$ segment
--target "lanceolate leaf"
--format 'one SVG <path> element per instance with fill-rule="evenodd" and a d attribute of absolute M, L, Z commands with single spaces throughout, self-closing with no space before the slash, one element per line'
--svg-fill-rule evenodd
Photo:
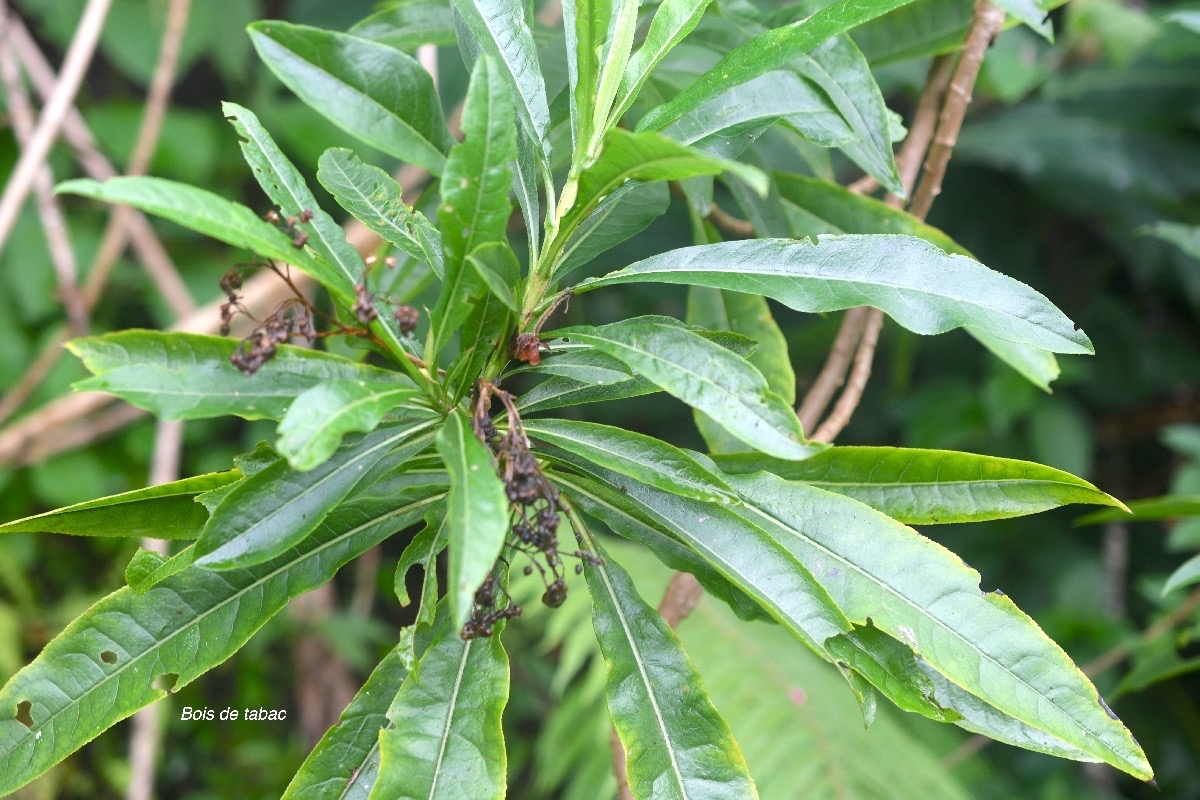
<path fill-rule="evenodd" d="M 806 18 L 786 26 L 765 32 L 730 52 L 691 86 L 668 103 L 651 112 L 638 126 L 642 129 L 662 129 L 700 104 L 768 72 L 786 66 L 799 56 L 811 51 L 830 38 L 906 4 L 912 0 L 882 0 L 867 4 L 852 0 L 839 0 Z"/>
<path fill-rule="evenodd" d="M 567 0 L 563 4 L 563 22 L 566 40 L 569 85 L 571 89 L 570 103 L 573 141 L 577 152 L 582 152 L 591 139 L 596 122 L 594 116 L 601 59 L 603 55 L 615 0 Z"/>
<path fill-rule="evenodd" d="M 824 642 L 829 638 L 850 630 L 850 623 L 812 573 L 766 532 L 731 509 L 673 495 L 593 467 L 575 465 L 633 502 L 638 509 L 635 515 L 621 509 L 610 499 L 601 507 L 589 510 L 622 535 L 638 541 L 639 533 L 633 529 L 639 520 L 666 533 L 699 555 L 732 585 L 754 599 L 768 615 L 790 630 L 811 649 L 824 657 Z M 603 494 L 594 499 L 603 501 Z"/>
<path fill-rule="evenodd" d="M 640 233 L 667 210 L 670 199 L 666 182 L 644 184 L 630 183 L 612 193 L 599 203 L 593 212 L 582 221 L 559 255 L 558 262 L 553 271 L 552 280 L 558 281 L 575 268 L 588 262 L 597 256 Z"/>
<path fill-rule="evenodd" d="M 387 412 L 414 399 L 419 394 L 415 388 L 394 382 L 374 383 L 341 380 L 324 382 L 302 393 L 292 404 L 278 427 L 277 449 L 294 469 L 304 471 L 317 467 L 334 454 L 346 433 L 368 433 L 377 427 Z"/>
<path fill-rule="evenodd" d="M 324 152 L 319 160 L 318 180 L 342 207 L 385 239 L 413 257 L 429 265 L 440 278 L 444 274 L 441 236 L 424 215 L 404 203 L 399 184 L 383 170 L 365 163 L 349 149 L 331 148 Z"/>
<path fill-rule="evenodd" d="M 469 86 L 463 114 L 464 141 L 454 147 L 448 160 L 442 186 L 442 201 L 438 216 L 446 256 L 444 284 L 432 317 L 433 350 L 426 354 L 431 361 L 470 312 L 474 298 L 487 289 L 465 263 L 467 256 L 483 245 L 495 242 L 506 243 L 505 230 L 511 211 L 509 162 L 516 158 L 516 140 L 509 92 L 493 60 L 486 56 L 477 61 Z M 468 286 L 476 286 L 480 291 L 466 291 Z"/>
<path fill-rule="evenodd" d="M 608 668 L 607 699 L 613 722 L 627 753 L 626 766 L 630 789 L 635 800 L 663 800 L 689 798 L 696 800 L 745 800 L 758 797 L 743 756 L 730 731 L 708 699 L 703 682 L 665 621 L 639 597 L 627 573 L 609 556 L 603 554 L 593 540 L 592 545 L 604 563 L 584 567 L 593 605 L 593 623 Z"/>
<path fill-rule="evenodd" d="M 1027 726 L 1145 780 L 1153 774 L 1143 752 L 1068 656 L 1003 594 L 981 592 L 978 575 L 953 554 L 897 522 L 852 499 L 760 472 L 753 475 L 729 476 L 728 482 L 743 495 L 746 517 L 763 528 L 811 568 L 852 622 L 863 626 L 870 618 L 876 627 L 909 646 L 945 679 Z"/>
<path fill-rule="evenodd" d="M 74 505 L 0 525 L 0 534 L 19 532 L 47 532 L 93 536 L 145 537 L 164 539 L 184 539 L 197 537 L 208 519 L 208 512 L 196 499 L 198 494 L 235 483 L 242 476 L 236 469 L 225 472 L 208 474 L 127 492 Z"/>
<path fill-rule="evenodd" d="M 434 639 L 405 681 L 387 713 L 392 726 L 380 732 L 381 763 L 379 777 L 370 797 L 375 799 L 410 798 L 422 800 L 498 800 L 505 796 L 507 763 L 501 719 L 509 694 L 509 663 L 500 640 L 501 623 L 491 637 L 463 640 L 443 607 L 434 628 Z"/>
<path fill-rule="evenodd" d="M 255 23 L 249 27 L 250 37 L 262 59 L 277 77 L 302 100 L 351 135 L 396 158 L 423 167 L 435 175 L 440 174 L 450 140 L 431 76 L 417 61 L 393 47 L 351 35 L 273 20 Z"/>
<path fill-rule="evenodd" d="M 1088 525 L 1117 520 L 1130 521 L 1142 521 L 1172 519 L 1200 516 L 1200 495 L 1177 495 L 1173 494 L 1131 501 L 1125 508 L 1115 508 L 1099 510 L 1082 516 L 1075 520 L 1075 525 Z"/>
<path fill-rule="evenodd" d="M 677 321 L 663 317 L 643 317 L 599 328 L 579 327 L 558 331 L 560 336 L 588 344 L 623 361 L 635 372 L 674 396 L 707 414 L 737 438 L 753 447 L 781 458 L 804 459 L 823 448 L 806 442 L 794 413 L 778 396 L 768 390 L 765 378 L 745 360 L 700 336 Z"/>
<path fill-rule="evenodd" d="M 873 198 L 851 192 L 829 181 L 776 172 L 774 178 L 782 198 L 799 207 L 801 213 L 792 215 L 791 235 L 797 239 L 822 233 L 889 234 L 906 234 L 921 237 L 947 252 L 968 256 L 972 255 L 938 229 L 920 222 L 910 215 Z M 976 327 L 968 325 L 966 331 L 995 355 L 1040 388 L 1049 392 L 1049 385 L 1060 373 L 1053 353 L 1032 346 L 1003 339 Z"/>
<path fill-rule="evenodd" d="M 389 652 L 373 671 L 351 702 L 341 714 L 338 723 L 328 730 L 302 764 L 283 795 L 283 800 L 366 800 L 377 779 L 380 758 L 379 745 L 379 731 L 387 725 L 386 713 L 408 673 L 401 645 Z"/>
<path fill-rule="evenodd" d="M 447 521 L 450 555 L 448 580 L 451 616 L 455 631 L 460 630 L 469 617 L 475 592 L 492 569 L 502 549 L 508 530 L 508 503 L 503 482 L 496 473 L 492 454 L 475 436 L 471 425 L 459 410 L 449 413 L 437 437 L 437 447 L 451 478 Z"/>
<path fill-rule="evenodd" d="M 329 581 L 339 567 L 418 518 L 437 497 L 392 498 L 390 504 L 350 504 L 332 514 L 314 535 L 278 558 L 252 568 L 219 573 L 193 567 L 175 574 L 141 596 L 123 588 L 92 606 L 46 646 L 36 660 L 12 678 L 0 693 L 0 795 L 9 793 L 39 775 L 109 727 L 167 694 L 155 684 L 160 678 L 180 689 L 236 652 L 254 632 L 295 597 Z M 27 710 L 30 727 L 16 719 L 22 709 Z"/>
<path fill-rule="evenodd" d="M 396 388 L 411 387 L 411 382 L 397 373 L 361 364 L 334 355 L 285 345 L 253 375 L 246 376 L 228 361 L 239 345 L 235 340 L 196 334 L 154 331 L 129 330 L 71 341 L 67 346 L 96 376 L 75 384 L 76 389 L 109 392 L 164 419 L 195 419 L 232 415 L 248 419 L 281 419 L 297 396 L 323 382 L 338 381 L 393 384 Z"/>
<path fill-rule="evenodd" d="M 534 146 L 538 164 L 545 164 L 549 156 L 549 138 L 550 120 L 544 80 L 538 63 L 536 46 L 524 15 L 524 4 L 518 0 L 452 0 L 453 7 L 463 20 L 483 52 L 496 60 L 503 79 L 511 88 L 521 129 Z"/>
<path fill-rule="evenodd" d="M 517 407 L 524 414 L 531 414 L 554 409 L 595 402 L 604 402 L 641 396 L 661 391 L 659 387 L 642 377 L 632 377 L 628 380 L 612 384 L 599 385 L 566 377 L 555 376 L 543 381 L 518 399 Z"/>
<path fill-rule="evenodd" d="M 1091 503 L 1125 508 L 1122 503 L 1091 484 L 1064 471 L 1026 461 L 951 451 L 880 447 L 833 447 L 802 462 L 782 461 L 755 454 L 720 455 L 712 457 L 723 471 L 741 474 L 764 470 L 784 478 L 851 497 L 901 522 L 912 525 L 983 521 L 1031 514 L 1071 503 Z"/>
<path fill-rule="evenodd" d="M 671 493 L 713 503 L 726 503 L 732 500 L 732 490 L 725 486 L 722 480 L 684 452 L 658 439 L 614 427 L 581 421 L 545 419 L 527 421 L 524 426 L 527 433 L 601 466 Z"/>
<path fill-rule="evenodd" d="M 255 565 L 272 558 L 306 538 L 321 522 L 355 487 L 369 468 L 398 446 L 408 446 L 415 452 L 428 443 L 420 434 L 434 427 L 435 419 L 427 419 L 415 423 L 381 429 L 343 446 L 334 456 L 319 467 L 307 472 L 297 472 L 284 461 L 278 461 L 238 484 L 214 510 L 196 546 L 196 564 L 216 570 L 225 570 Z"/>
<path fill-rule="evenodd" d="M 658 7 L 641 46 L 631 57 L 625 69 L 616 103 L 610 118 L 614 124 L 619 121 L 635 100 L 642 87 L 665 55 L 694 29 L 711 0 L 665 0 Z"/>
<path fill-rule="evenodd" d="M 1011 341 L 1021 342 L 1054 352 L 1092 353 L 1092 343 L 1066 316 L 1035 290 L 964 256 L 948 254 L 919 238 L 887 235 L 825 235 L 802 241 L 774 239 L 720 243 L 676 250 L 640 261 L 622 270 L 577 285 L 576 294 L 602 286 L 641 282 L 683 283 L 761 294 L 802 312 L 823 312 L 873 304 L 905 327 L 922 334 L 934 334 L 969 324 Z"/>
<path fill-rule="evenodd" d="M 349 31 L 353 35 L 376 41 L 407 51 L 414 49 L 422 44 L 434 44 L 440 46 L 453 46 L 456 42 L 449 4 L 446 0 L 404 0 L 394 3 L 354 25 Z"/>
<path fill-rule="evenodd" d="M 292 264 L 322 282 L 335 280 L 327 265 L 318 260 L 307 250 L 294 248 L 291 238 L 247 208 L 200 188 L 154 177 L 114 177 L 102 183 L 88 179 L 70 180 L 57 185 L 56 193 L 75 194 L 109 202 L 127 204 L 259 256 Z"/>
<path fill-rule="evenodd" d="M 622 129 L 613 129 L 606 134 L 600 159 L 580 175 L 577 199 L 563 222 L 563 231 L 573 231 L 597 206 L 601 200 L 629 181 L 641 182 L 675 180 L 702 175 L 712 175 L 727 171 L 741 178 L 764 194 L 767 189 L 767 178 L 763 173 L 747 165 L 710 156 L 655 133 L 631 133 Z"/>
<path fill-rule="evenodd" d="M 1200 582 L 1200 555 L 1193 557 L 1186 561 L 1170 575 L 1162 590 L 1164 596 L 1174 590 Z"/>
<path fill-rule="evenodd" d="M 413 566 L 420 564 L 424 570 L 419 608 L 415 624 L 433 624 L 438 597 L 438 579 L 435 559 L 447 545 L 446 516 L 443 509 L 432 509 L 426 520 L 426 527 L 412 539 L 403 552 L 397 565 L 394 580 L 394 591 L 402 606 L 407 606 L 412 602 L 406 586 L 407 573 Z"/>

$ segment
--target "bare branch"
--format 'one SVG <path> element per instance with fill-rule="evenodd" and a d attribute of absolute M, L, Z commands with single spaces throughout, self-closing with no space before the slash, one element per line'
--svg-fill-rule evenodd
<path fill-rule="evenodd" d="M 44 109 L 26 147 L 22 153 L 0 198 L 0 250 L 12 230 L 24 201 L 54 143 L 90 63 L 112 0 L 89 0 L 65 58 L 62 74 Z"/>
<path fill-rule="evenodd" d="M 853 366 L 845 389 L 827 418 L 817 429 L 811 438 L 815 441 L 830 443 L 846 427 L 859 403 L 871 373 L 873 357 L 883 320 L 883 313 L 877 308 L 866 308 L 862 335 L 855 354 Z"/>
<path fill-rule="evenodd" d="M 125 174 L 131 176 L 144 175 L 156 148 L 169 102 L 182 39 L 185 31 L 191 0 L 171 0 L 159 54 L 147 95 L 145 110 L 135 144 Z M 131 224 L 138 212 L 130 206 L 118 205 L 112 211 L 89 275 L 107 276 L 124 250 L 129 238 Z M 172 263 L 154 259 L 143 261 L 143 267 L 176 317 L 182 317 L 195 310 L 195 304 L 188 289 Z"/>
<path fill-rule="evenodd" d="M 53 192 L 54 179 L 49 163 L 42 163 L 36 171 L 33 188 L 37 207 L 67 318 L 73 333 L 77 335 L 85 335 L 88 327 L 87 311 L 77 282 L 78 272 L 75 255 L 60 205 Z M 0 8 L 0 42 L 7 43 L 0 51 L 0 72 L 17 144 L 23 150 L 29 146 L 35 127 L 35 113 L 24 87 L 17 62 L 8 41 L 6 21 L 9 15 Z"/>
<path fill-rule="evenodd" d="M 711 203 L 708 218 L 715 226 L 723 232 L 732 236 L 743 239 L 754 238 L 755 232 L 752 223 L 744 219 L 735 216 L 725 211 L 715 203 Z"/>
<path fill-rule="evenodd" d="M 807 433 L 815 429 L 823 412 L 831 401 L 836 391 L 844 384 L 846 374 L 865 326 L 868 308 L 858 307 L 847 310 L 830 350 L 829 356 L 813 384 L 806 393 L 797 412 L 803 430 Z"/>

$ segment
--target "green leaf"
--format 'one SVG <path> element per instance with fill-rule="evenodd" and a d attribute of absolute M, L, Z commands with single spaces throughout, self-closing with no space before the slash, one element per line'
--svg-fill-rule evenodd
<path fill-rule="evenodd" d="M 626 767 L 632 796 L 638 800 L 682 798 L 745 800 L 759 797 L 743 756 L 727 725 L 708 699 L 702 680 L 664 620 L 638 596 L 627 573 L 592 541 L 592 548 L 604 559 L 602 564 L 584 566 L 593 603 L 593 623 L 608 668 L 607 699 L 614 726 L 627 753 Z"/>
<path fill-rule="evenodd" d="M 437 436 L 436 444 L 451 479 L 447 518 L 450 556 L 448 574 L 451 616 L 455 631 L 460 630 L 470 615 L 474 594 L 492 569 L 501 551 L 508 532 L 509 510 L 504 484 L 496 473 L 492 454 L 475 436 L 471 426 L 460 410 L 455 410 L 448 415 Z"/>
<path fill-rule="evenodd" d="M 402 606 L 408 606 L 411 602 L 406 583 L 407 572 L 414 566 L 420 564 L 424 571 L 420 604 L 415 624 L 433 624 L 438 597 L 438 585 L 436 559 L 447 543 L 446 515 L 436 508 L 427 519 L 425 528 L 415 536 L 405 548 L 397 565 L 394 577 L 394 590 Z"/>
<path fill-rule="evenodd" d="M 1061 470 L 1026 461 L 951 451 L 882 447 L 843 447 L 833 447 L 802 462 L 776 460 L 757 454 L 713 455 L 713 459 L 724 472 L 742 474 L 765 470 L 790 481 L 795 481 L 851 497 L 905 524 L 914 525 L 981 521 L 1027 515 L 1073 503 L 1103 504 L 1123 508 L 1124 504 L 1085 481 Z"/>
<path fill-rule="evenodd" d="M 580 421 L 544 419 L 524 422 L 524 429 L 530 435 L 618 473 L 671 493 L 713 503 L 730 503 L 732 492 L 720 479 L 683 451 L 655 438 L 609 426 Z"/>
<path fill-rule="evenodd" d="M 414 399 L 419 394 L 415 388 L 393 382 L 340 381 L 324 382 L 305 391 L 297 397 L 278 426 L 277 448 L 294 470 L 305 471 L 315 468 L 332 456 L 347 433 L 367 433 L 375 429 L 389 411 Z"/>
<path fill-rule="evenodd" d="M 690 177 L 728 172 L 739 177 L 765 195 L 767 188 L 767 177 L 757 169 L 741 163 L 713 157 L 655 133 L 632 133 L 618 128 L 607 132 L 599 160 L 580 175 L 577 197 L 565 216 L 562 226 L 563 231 L 574 231 L 597 207 L 599 202 L 629 181 L 645 182 L 678 180 Z"/>
<path fill-rule="evenodd" d="M 460 349 L 449 370 L 446 382 L 455 388 L 452 398 L 456 401 L 466 394 L 494 351 L 505 348 L 512 329 L 516 301 L 509 288 L 519 285 L 521 269 L 519 262 L 506 242 L 486 243 L 471 253 L 468 259 L 473 275 L 466 283 L 470 288 L 473 297 L 480 284 L 488 288 L 481 299 L 475 302 L 463 322 L 460 333 Z"/>
<path fill-rule="evenodd" d="M 612 108 L 629 60 L 637 27 L 639 0 L 612 0 L 615 13 L 610 24 L 606 24 L 600 38 L 604 43 L 596 87 L 595 95 L 582 97 L 583 108 L 590 109 L 594 117 L 592 139 L 584 164 L 589 163 L 599 154 L 596 148 L 608 130 L 616 125 L 617 120 L 610 118 L 609 113 Z"/>
<path fill-rule="evenodd" d="M 505 796 L 507 763 L 501 719 L 509 694 L 509 663 L 500 639 L 501 624 L 491 637 L 463 641 L 444 607 L 433 630 L 434 639 L 405 681 L 386 715 L 392 724 L 379 734 L 381 757 L 379 778 L 370 796 L 379 800 L 395 798 L 427 798 L 431 800 L 498 800 Z"/>
<path fill-rule="evenodd" d="M 591 140 L 596 126 L 595 112 L 601 59 L 603 55 L 613 10 L 614 0 L 566 0 L 563 4 L 563 25 L 566 36 L 567 65 L 574 152 L 581 155 Z"/>
<path fill-rule="evenodd" d="M 621 243 L 639 234 L 668 209 L 670 198 L 666 183 L 656 182 L 646 184 L 630 183 L 611 193 L 600 202 L 592 213 L 582 220 L 575 232 L 570 236 L 559 255 L 552 273 L 552 281 L 562 280 L 568 273 Z"/>
<path fill-rule="evenodd" d="M 536 46 L 524 14 L 524 4 L 519 0 L 452 0 L 453 9 L 460 15 L 482 51 L 496 60 L 502 78 L 510 86 L 519 126 L 534 147 L 538 164 L 548 164 L 550 117 L 546 97 L 545 83 L 538 63 Z"/>
<path fill-rule="evenodd" d="M 1172 494 L 1152 498 L 1130 501 L 1124 510 L 1117 508 L 1100 510 L 1081 516 L 1074 521 L 1076 526 L 1097 524 L 1113 521 L 1142 521 L 1165 520 L 1200 516 L 1200 495 L 1186 495 Z"/>
<path fill-rule="evenodd" d="M 646 259 L 611 274 L 582 282 L 573 289 L 577 294 L 603 286 L 642 282 L 684 283 L 765 295 L 801 312 L 825 312 L 865 305 L 877 306 L 913 332 L 931 335 L 965 325 L 975 326 L 1007 340 L 1026 343 L 1052 352 L 1093 353 L 1090 339 L 1040 293 L 965 256 L 948 254 L 923 240 L 908 236 L 882 235 L 822 235 L 813 240 L 765 239 L 722 243 L 683 248 Z"/>
<path fill-rule="evenodd" d="M 949 253 L 971 257 L 971 253 L 938 229 L 920 222 L 909 214 L 870 197 L 851 192 L 829 181 L 776 172 L 774 177 L 781 196 L 801 209 L 803 222 L 792 226 L 791 235 L 797 238 L 823 233 L 904 234 L 920 237 Z M 995 355 L 1036 386 L 1048 392 L 1050 383 L 1059 376 L 1059 368 L 1054 355 L 1048 351 L 1000 338 L 969 324 L 965 330 Z"/>
<path fill-rule="evenodd" d="M 247 208 L 199 188 L 155 177 L 114 177 L 102 183 L 88 179 L 70 180 L 57 185 L 56 193 L 75 194 L 108 202 L 126 204 L 173 222 L 238 248 L 243 248 L 258 256 L 292 264 L 323 283 L 336 280 L 326 264 L 314 257 L 308 250 L 294 248 L 291 238 Z"/>
<path fill-rule="evenodd" d="M 478 277 L 486 286 L 489 292 L 506 307 L 515 313 L 519 313 L 521 309 L 520 305 L 514 296 L 509 282 L 493 269 L 489 262 L 493 261 L 497 253 L 511 256 L 511 249 L 501 243 L 489 243 L 468 256 L 467 261 Z M 519 265 L 517 267 L 519 275 Z"/>
<path fill-rule="evenodd" d="M 71 341 L 67 346 L 96 376 L 74 384 L 78 390 L 109 392 L 164 419 L 195 419 L 232 415 L 248 419 L 281 419 L 297 396 L 322 383 L 332 381 L 362 382 L 374 385 L 391 382 L 398 388 L 411 387 L 411 382 L 398 373 L 361 364 L 328 353 L 284 345 L 278 347 L 276 356 L 249 377 L 233 367 L 229 360 L 239 345 L 235 340 L 196 334 L 156 331 L 129 330 Z"/>
<path fill-rule="evenodd" d="M 740 492 L 746 504 L 743 513 L 789 549 L 803 564 L 821 567 L 813 572 L 853 623 L 864 626 L 869 618 L 881 630 L 909 646 L 945 680 L 1030 729 L 1144 780 L 1153 774 L 1143 752 L 1126 729 L 1103 704 L 1094 687 L 1067 655 L 1003 594 L 981 592 L 978 575 L 952 553 L 901 524 L 852 499 L 761 472 L 746 476 L 729 476 L 728 483 Z M 969 710 L 939 695 L 938 703 L 968 717 Z"/>
<path fill-rule="evenodd" d="M 973 16 L 974 3 L 969 0 L 916 0 L 866 23 L 851 31 L 851 35 L 873 66 L 899 61 L 926 57 L 956 50 L 961 47 Z"/>
<path fill-rule="evenodd" d="M 1141 230 L 1144 234 L 1156 237 L 1175 245 L 1185 253 L 1195 259 L 1200 260 L 1200 226 L 1190 226 L 1178 223 L 1161 221 Z"/>
<path fill-rule="evenodd" d="M 291 780 L 283 796 L 283 800 L 326 800 L 330 798 L 365 800 L 376 781 L 380 763 L 379 731 L 387 725 L 387 712 L 408 673 L 404 663 L 403 645 L 390 650 L 377 666 L 340 716 L 338 722 L 325 733 Z"/>
<path fill-rule="evenodd" d="M 604 402 L 641 396 L 658 392 L 660 388 L 646 379 L 639 376 L 618 383 L 601 385 L 565 377 L 551 377 L 520 396 L 516 405 L 523 415 L 594 402 Z"/>
<path fill-rule="evenodd" d="M 155 684 L 162 678 L 179 690 L 238 650 L 252 634 L 294 598 L 329 581 L 338 568 L 418 518 L 438 498 L 420 495 L 382 503 L 351 504 L 331 514 L 313 535 L 279 558 L 252 568 L 218 573 L 195 567 L 183 570 L 141 595 L 125 587 L 94 604 L 45 647 L 36 659 L 12 678 L 0 693 L 0 794 L 6 794 L 27 783 L 119 721 L 168 694 Z M 16 719 L 18 708 L 27 708 L 32 724 L 28 727 Z"/>
<path fill-rule="evenodd" d="M 416 259 L 430 266 L 440 278 L 444 273 L 441 235 L 425 216 L 404 203 L 399 184 L 383 170 L 365 163 L 352 151 L 342 148 L 330 148 L 323 153 L 319 160 L 318 180 L 343 208 L 385 239 Z"/>
<path fill-rule="evenodd" d="M 337 299 L 349 306 L 355 302 L 354 286 L 365 277 L 366 268 L 357 251 L 346 239 L 345 232 L 330 215 L 320 208 L 300 173 L 282 152 L 254 114 L 237 104 L 224 102 L 221 109 L 242 140 L 240 144 L 244 156 L 261 188 L 280 209 L 281 215 L 300 217 L 305 210 L 311 212 L 312 219 L 305 229 L 309 234 L 308 244 L 332 270 L 327 276 L 316 276 Z M 371 326 L 388 342 L 392 352 L 402 355 L 405 351 L 397 325 L 391 313 L 385 309 Z"/>
<path fill-rule="evenodd" d="M 1200 582 L 1200 554 L 1186 561 L 1169 576 L 1162 590 L 1163 597 L 1174 590 Z"/>
<path fill-rule="evenodd" d="M 445 47 L 455 46 L 456 41 L 449 4 L 444 0 L 402 0 L 391 4 L 354 25 L 349 32 L 355 36 L 376 41 L 409 52 L 422 44 L 433 44 Z"/>
<path fill-rule="evenodd" d="M 190 567 L 194 562 L 194 545 L 189 545 L 175 555 L 165 559 L 155 553 L 156 559 L 151 559 L 143 555 L 136 564 L 132 559 L 125 572 L 126 583 L 135 594 L 141 595 L 173 576 Z"/>
<path fill-rule="evenodd" d="M 197 537 L 208 519 L 208 511 L 195 500 L 200 493 L 231 484 L 240 479 L 241 474 L 236 470 L 203 475 L 84 502 L 0 525 L 0 534 L 20 532 L 47 532 L 91 536 L 145 537 L 163 539 L 185 539 Z"/>
<path fill-rule="evenodd" d="M 865 627 L 856 626 L 852 632 L 831 638 L 826 643 L 828 653 L 844 665 L 863 676 L 903 710 L 920 714 L 940 722 L 953 722 L 963 719 L 961 715 L 938 705 L 934 699 L 935 691 L 933 683 L 920 668 L 911 649 L 868 623 Z"/>
<path fill-rule="evenodd" d="M 463 116 L 464 141 L 452 148 L 441 185 L 442 201 L 437 218 L 445 250 L 445 278 L 437 304 L 431 316 L 433 348 L 427 348 L 427 360 L 431 361 L 469 314 L 474 300 L 488 290 L 466 263 L 467 256 L 487 243 L 507 243 L 505 231 L 512 207 L 509 197 L 511 175 L 508 165 L 516 156 L 516 139 L 509 93 L 493 60 L 485 56 L 477 61 L 468 89 Z"/>
<path fill-rule="evenodd" d="M 747 83 L 758 77 L 791 64 L 798 57 L 810 52 L 831 38 L 906 4 L 912 0 L 882 0 L 867 4 L 852 0 L 838 0 L 808 17 L 786 26 L 764 32 L 730 52 L 684 91 L 646 116 L 639 124 L 639 129 L 663 129 L 700 105 Z"/>
<path fill-rule="evenodd" d="M 306 472 L 298 472 L 281 460 L 239 483 L 214 510 L 195 548 L 197 565 L 216 570 L 225 570 L 256 565 L 305 540 L 320 524 L 327 514 L 347 497 L 367 470 L 400 444 L 417 452 L 428 440 L 419 434 L 434 427 L 435 419 L 425 419 L 417 423 L 383 428 L 345 445 L 321 466 Z"/>
<path fill-rule="evenodd" d="M 597 467 L 572 463 L 573 468 L 583 471 L 619 494 L 614 498 L 592 492 L 594 502 L 602 503 L 590 511 L 624 537 L 650 545 L 640 526 L 659 530 L 693 551 L 733 587 L 753 599 L 769 617 L 779 622 L 819 655 L 825 656 L 824 641 L 851 629 L 850 623 L 818 580 L 785 547 L 733 509 L 678 496 L 620 477 Z M 635 505 L 635 512 L 624 507 L 627 502 Z"/>
<path fill-rule="evenodd" d="M 995 0 L 995 4 L 1017 19 L 1024 23 L 1052 43 L 1054 39 L 1052 26 L 1045 11 L 1037 0 Z"/>
<path fill-rule="evenodd" d="M 609 118 L 613 124 L 619 121 L 638 96 L 643 86 L 663 58 L 692 31 L 701 19 L 711 0 L 665 0 L 657 8 L 641 46 L 630 58 L 622 77 L 617 101 Z"/>
<path fill-rule="evenodd" d="M 732 331 L 744 335 L 758 343 L 758 348 L 746 359 L 766 377 L 769 389 L 791 407 L 796 404 L 796 378 L 791 363 L 786 340 L 774 319 L 765 299 L 761 296 L 699 287 L 690 287 L 688 292 L 687 321 L 708 329 Z M 743 449 L 736 440 L 701 412 L 695 412 L 695 420 L 711 452 L 737 452 Z"/>
<path fill-rule="evenodd" d="M 445 152 L 451 142 L 431 75 L 414 59 L 392 47 L 355 36 L 273 20 L 254 23 L 248 29 L 253 44 L 266 65 L 299 98 L 349 134 L 391 156 L 424 168 L 435 175 L 441 174 Z"/>
<path fill-rule="evenodd" d="M 558 331 L 558 335 L 588 344 L 626 363 L 633 371 L 689 405 L 702 411 L 740 440 L 753 447 L 781 458 L 801 459 L 809 457 L 824 447 L 805 442 L 798 420 L 789 405 L 768 389 L 766 379 L 744 359 L 705 339 L 675 320 L 663 317 L 641 317 L 598 328 L 582 326 Z"/>

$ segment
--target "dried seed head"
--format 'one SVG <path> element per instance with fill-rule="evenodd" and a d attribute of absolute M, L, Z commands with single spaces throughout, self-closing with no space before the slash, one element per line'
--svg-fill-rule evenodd
<path fill-rule="evenodd" d="M 420 319 L 420 314 L 418 310 L 412 306 L 407 304 L 399 306 L 395 311 L 394 316 L 399 326 L 400 332 L 404 335 L 408 335 L 415 331 Z"/>

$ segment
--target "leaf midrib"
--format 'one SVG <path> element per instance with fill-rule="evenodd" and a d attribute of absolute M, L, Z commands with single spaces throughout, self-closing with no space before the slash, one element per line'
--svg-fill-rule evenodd
<path fill-rule="evenodd" d="M 433 778 L 427 798 L 432 798 L 436 797 L 436 788 L 442 772 L 442 764 L 446 755 L 451 728 L 457 707 L 457 700 L 466 666 L 472 647 L 475 643 L 475 639 L 466 642 L 460 658 L 456 675 L 450 696 L 441 740 L 439 744 L 438 755 L 433 772 Z"/>

